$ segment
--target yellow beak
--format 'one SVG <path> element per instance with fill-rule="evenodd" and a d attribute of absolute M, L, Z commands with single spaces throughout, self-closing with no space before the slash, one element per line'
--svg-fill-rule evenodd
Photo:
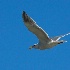
<path fill-rule="evenodd" d="M 31 47 L 28 48 L 31 49 L 32 49 L 32 45 Z"/>

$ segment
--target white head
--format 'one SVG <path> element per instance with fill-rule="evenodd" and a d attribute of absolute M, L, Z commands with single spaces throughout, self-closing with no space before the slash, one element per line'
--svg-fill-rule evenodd
<path fill-rule="evenodd" d="M 36 48 L 38 48 L 38 44 L 34 44 L 33 46 L 29 47 L 29 49 Z"/>

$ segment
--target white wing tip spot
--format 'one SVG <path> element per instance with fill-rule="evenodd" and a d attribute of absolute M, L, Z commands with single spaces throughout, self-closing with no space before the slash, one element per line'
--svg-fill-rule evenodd
<path fill-rule="evenodd" d="M 66 40 L 65 42 L 67 42 Z"/>

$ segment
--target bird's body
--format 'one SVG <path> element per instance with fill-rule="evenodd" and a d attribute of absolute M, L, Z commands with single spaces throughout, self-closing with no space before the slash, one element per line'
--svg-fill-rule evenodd
<path fill-rule="evenodd" d="M 34 47 L 34 48 L 42 50 L 52 48 L 52 47 L 57 45 L 56 41 L 54 44 L 51 40 L 50 42 L 40 43 L 39 41 L 38 46 L 39 47 Z"/>
<path fill-rule="evenodd" d="M 41 42 L 37 43 L 34 47 L 33 45 L 33 48 L 41 50 L 48 49 L 53 47 L 61 43 L 67 42 L 62 40 L 60 41 L 53 41 L 51 38 L 51 41 L 45 42 Z"/>
<path fill-rule="evenodd" d="M 60 40 L 59 39 L 65 36 L 70 34 L 70 33 L 68 33 L 64 35 L 57 36 L 53 38 L 49 38 L 48 34 L 40 27 L 36 24 L 36 22 L 23 11 L 22 17 L 24 21 L 25 26 L 29 29 L 28 30 L 35 34 L 39 40 L 39 43 L 36 44 L 31 47 L 30 48 L 30 49 L 33 48 L 42 50 L 52 48 L 52 47 L 62 43 L 66 42 L 68 41 Z"/>

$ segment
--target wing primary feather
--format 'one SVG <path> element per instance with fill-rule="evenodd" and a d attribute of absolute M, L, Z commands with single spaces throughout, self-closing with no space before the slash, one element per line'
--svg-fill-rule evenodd
<path fill-rule="evenodd" d="M 30 31 L 36 35 L 40 41 L 44 40 L 42 41 L 46 40 L 46 41 L 50 40 L 50 39 L 47 33 L 40 27 L 39 27 L 33 19 L 27 15 L 25 11 L 23 11 L 22 17 L 24 21 L 24 23 L 29 30 Z"/>

